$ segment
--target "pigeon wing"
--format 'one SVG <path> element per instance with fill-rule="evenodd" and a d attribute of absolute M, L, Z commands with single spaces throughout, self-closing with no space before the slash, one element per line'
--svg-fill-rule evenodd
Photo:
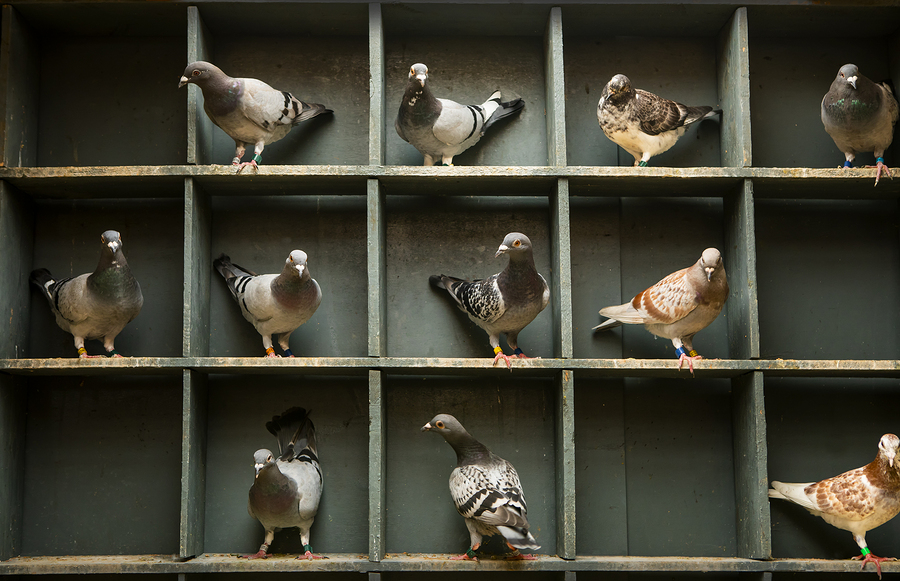
<path fill-rule="evenodd" d="M 463 517 L 477 520 L 495 526 L 528 527 L 528 522 L 524 515 L 525 510 L 523 498 L 517 476 L 514 477 L 517 493 L 510 495 L 503 488 L 509 488 L 509 481 L 501 481 L 491 474 L 492 471 L 478 465 L 466 465 L 453 470 L 450 480 L 450 488 L 456 508 Z"/>
<path fill-rule="evenodd" d="M 433 133 L 436 139 L 447 145 L 459 145 L 480 131 L 485 122 L 485 114 L 481 106 L 471 105 L 465 106 L 450 100 L 442 99 L 437 99 L 442 105 L 441 113 L 433 126 Z"/>
<path fill-rule="evenodd" d="M 500 318 L 506 311 L 506 307 L 504 299 L 497 283 L 498 275 L 493 275 L 489 279 L 469 281 L 446 276 L 442 277 L 445 287 L 458 303 L 459 307 L 473 317 L 486 322 L 493 322 Z"/>

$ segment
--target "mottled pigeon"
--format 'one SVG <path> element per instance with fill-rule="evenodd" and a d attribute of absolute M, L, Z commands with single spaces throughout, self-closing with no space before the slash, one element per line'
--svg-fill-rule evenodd
<path fill-rule="evenodd" d="M 320 304 L 322 295 L 318 283 L 311 277 L 307 264 L 307 254 L 300 250 L 293 250 L 288 257 L 281 273 L 260 275 L 233 263 L 227 255 L 223 254 L 213 262 L 215 268 L 224 278 L 229 290 L 239 305 L 244 318 L 250 322 L 261 335 L 267 357 L 276 357 L 271 337 L 275 334 L 281 334 L 278 341 L 286 357 L 294 357 L 289 347 L 289 340 L 291 333 L 311 318 Z"/>
<path fill-rule="evenodd" d="M 139 283 L 134 278 L 123 253 L 121 236 L 118 231 L 108 230 L 101 235 L 102 248 L 98 264 L 94 272 L 57 280 L 44 268 L 34 270 L 30 276 L 30 282 L 40 289 L 47 300 L 59 326 L 74 336 L 74 343 L 80 358 L 94 358 L 100 355 L 88 355 L 84 347 L 84 339 L 102 339 L 108 357 L 122 357 L 114 348 L 114 340 L 124 327 L 138 315 L 142 307 L 143 299 Z"/>
<path fill-rule="evenodd" d="M 438 162 L 444 165 L 452 165 L 452 158 L 477 143 L 488 128 L 495 122 L 518 112 L 525 106 L 521 98 L 501 103 L 501 92 L 497 90 L 481 105 L 462 105 L 451 100 L 435 98 L 426 82 L 428 70 L 424 64 L 418 63 L 411 66 L 408 82 L 395 123 L 396 131 L 401 138 L 416 147 L 424 156 L 424 165 L 431 166 Z"/>
<path fill-rule="evenodd" d="M 422 427 L 422 431 L 433 431 L 443 436 L 457 454 L 457 467 L 452 471 L 449 482 L 451 494 L 458 512 L 463 516 L 471 537 L 471 547 L 465 554 L 451 558 L 455 560 L 477 560 L 475 553 L 481 545 L 483 536 L 502 535 L 514 553 L 509 559 L 519 559 L 534 560 L 533 556 L 520 554 L 518 549 L 535 550 L 541 548 L 528 530 L 527 508 L 523 490 L 517 473 L 512 464 L 494 454 L 470 435 L 454 416 L 440 413 Z"/>
<path fill-rule="evenodd" d="M 265 146 L 284 138 L 294 125 L 317 116 L 334 112 L 320 104 L 302 102 L 286 91 L 280 91 L 257 79 L 251 78 L 232 78 L 210 62 L 198 61 L 188 65 L 179 82 L 179 88 L 190 83 L 197 85 L 202 91 L 204 98 L 204 109 L 211 120 L 235 141 L 235 157 L 231 164 L 239 166 L 238 173 L 248 164 L 256 168 Z M 240 163 L 247 145 L 254 145 L 254 155 L 251 161 Z"/>
<path fill-rule="evenodd" d="M 593 329 L 600 330 L 612 329 L 625 323 L 634 324 L 643 324 L 648 331 L 655 335 L 672 340 L 679 358 L 679 370 L 686 359 L 693 374 L 693 361 L 702 359 L 692 347 L 692 339 L 695 334 L 712 323 L 721 311 L 728 296 L 729 290 L 724 266 L 720 252 L 714 248 L 707 248 L 695 264 L 669 275 L 651 287 L 636 295 L 629 303 L 600 309 L 599 314 L 611 318 Z"/>
<path fill-rule="evenodd" d="M 508 343 L 518 358 L 528 359 L 517 345 L 517 335 L 548 305 L 550 298 L 550 290 L 544 278 L 535 270 L 531 240 L 522 233 L 514 232 L 507 234 L 495 255 L 508 254 L 509 260 L 507 267 L 501 272 L 486 279 L 470 281 L 443 275 L 433 275 L 428 279 L 434 287 L 446 290 L 456 302 L 458 307 L 468 314 L 469 318 L 488 333 L 490 343 L 495 353 L 494 363 L 502 357 L 511 370 L 510 357 L 504 354 L 499 344 L 500 333 L 506 333 Z"/>
<path fill-rule="evenodd" d="M 635 166 L 646 167 L 650 158 L 670 149 L 687 130 L 690 124 L 721 114 L 721 110 L 713 110 L 710 106 L 690 107 L 640 89 L 634 89 L 629 78 L 617 73 L 604 87 L 598 105 L 597 113 L 600 126 L 607 137 L 635 157 Z"/>
<path fill-rule="evenodd" d="M 248 510 L 251 517 L 258 519 L 265 529 L 265 539 L 258 552 L 244 557 L 252 559 L 267 557 L 267 551 L 273 540 L 276 531 L 298 526 L 305 554 L 298 557 L 311 560 L 325 558 L 313 554 L 310 544 L 310 530 L 317 512 L 323 488 L 323 478 L 318 459 L 314 426 L 306 410 L 300 407 L 293 407 L 266 424 L 267 430 L 277 438 L 279 453 L 277 460 L 269 449 L 259 449 L 254 455 L 256 477 L 249 491 Z"/>

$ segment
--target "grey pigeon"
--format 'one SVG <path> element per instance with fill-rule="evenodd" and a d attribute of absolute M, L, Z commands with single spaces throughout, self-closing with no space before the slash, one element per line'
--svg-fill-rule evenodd
<path fill-rule="evenodd" d="M 264 82 L 253 78 L 232 78 L 210 62 L 198 61 L 188 65 L 179 82 L 179 88 L 190 83 L 197 85 L 202 91 L 204 98 L 204 109 L 211 120 L 235 141 L 235 157 L 231 164 L 239 166 L 238 173 L 249 164 L 256 169 L 265 146 L 284 138 L 294 125 L 320 115 L 334 112 L 320 104 L 303 102 L 287 92 L 275 89 Z M 241 163 L 247 145 L 254 145 L 254 156 L 250 162 Z"/>
<path fill-rule="evenodd" d="M 316 280 L 311 277 L 307 264 L 307 254 L 300 250 L 293 250 L 288 257 L 281 273 L 260 275 L 233 263 L 223 252 L 213 263 L 215 268 L 224 278 L 230 292 L 239 305 L 244 318 L 252 324 L 261 335 L 267 357 L 276 357 L 271 337 L 275 334 L 281 334 L 278 341 L 286 357 L 294 357 L 289 347 L 289 340 L 291 333 L 311 318 L 321 302 L 321 290 Z"/>
<path fill-rule="evenodd" d="M 528 530 L 527 508 L 523 490 L 517 472 L 511 463 L 495 455 L 486 447 L 471 436 L 454 416 L 440 413 L 422 427 L 422 431 L 438 432 L 457 453 L 457 466 L 452 472 L 449 480 L 451 495 L 458 512 L 463 516 L 471 539 L 470 549 L 463 555 L 451 557 L 455 560 L 477 560 L 475 553 L 481 545 L 483 536 L 502 535 L 508 545 L 514 552 L 510 559 L 534 560 L 533 556 L 520 554 L 519 549 L 535 550 L 541 548 Z"/>
<path fill-rule="evenodd" d="M 604 307 L 598 313 L 611 318 L 593 329 L 600 330 L 612 329 L 625 323 L 634 324 L 643 324 L 648 331 L 655 335 L 672 340 L 679 358 L 679 370 L 686 359 L 693 375 L 693 361 L 702 359 L 692 347 L 693 335 L 710 325 L 717 318 L 728 296 L 729 290 L 724 266 L 720 252 L 714 248 L 707 248 L 695 264 L 669 275 L 651 287 L 636 295 L 630 302 L 617 306 Z"/>
<path fill-rule="evenodd" d="M 500 333 L 506 333 L 508 344 L 519 358 L 528 359 L 517 345 L 517 335 L 549 304 L 550 290 L 544 278 L 535 270 L 531 240 L 522 233 L 513 232 L 506 235 L 494 257 L 506 254 L 510 257 L 507 266 L 503 271 L 486 279 L 470 281 L 443 275 L 431 275 L 428 280 L 434 287 L 446 290 L 453 298 L 460 309 L 468 314 L 469 318 L 488 333 L 491 346 L 495 353 L 494 363 L 502 357 L 511 370 L 510 357 L 504 354 L 499 344 Z"/>
<path fill-rule="evenodd" d="M 893 434 L 884 434 L 880 439 L 877 457 L 867 465 L 818 482 L 800 483 L 784 483 L 772 480 L 768 497 L 787 500 L 803 507 L 837 528 L 851 532 L 861 551 L 854 559 L 863 559 L 862 568 L 870 562 L 875 564 L 879 578 L 881 578 L 881 562 L 897 560 L 893 558 L 876 557 L 868 548 L 865 539 L 866 532 L 886 523 L 900 512 L 900 464 L 897 457 L 900 452 L 900 438 Z"/>
<path fill-rule="evenodd" d="M 825 129 L 845 156 L 844 168 L 851 168 L 857 153 L 872 151 L 877 159 L 876 186 L 882 173 L 892 178 L 890 170 L 884 163 L 883 154 L 892 141 L 895 125 L 900 114 L 897 101 L 890 86 L 886 83 L 875 83 L 859 73 L 857 65 L 845 64 L 839 71 L 821 103 L 821 118 Z"/>
<path fill-rule="evenodd" d="M 635 158 L 635 166 L 646 167 L 650 158 L 671 148 L 693 123 L 721 114 L 721 110 L 714 110 L 708 106 L 690 107 L 640 89 L 634 89 L 629 78 L 617 73 L 604 87 L 598 105 L 597 113 L 600 126 L 606 136 L 629 153 Z"/>
<path fill-rule="evenodd" d="M 257 519 L 265 529 L 265 539 L 258 552 L 244 557 L 252 559 L 267 557 L 267 551 L 273 540 L 275 532 L 287 528 L 298 527 L 305 554 L 297 558 L 320 559 L 325 557 L 313 554 L 310 544 L 310 530 L 317 512 L 323 488 L 323 478 L 317 454 L 315 430 L 306 409 L 294 406 L 265 425 L 278 441 L 279 457 L 275 458 L 269 449 L 261 449 L 255 452 L 254 459 L 256 474 L 254 482 L 249 491 L 248 510 L 250 516 Z"/>
<path fill-rule="evenodd" d="M 102 248 L 98 264 L 94 272 L 57 280 L 44 268 L 34 270 L 30 276 L 30 282 L 40 289 L 47 300 L 59 326 L 74 336 L 74 343 L 80 358 L 102 357 L 88 354 L 84 347 L 84 339 L 102 339 L 107 355 L 111 357 L 122 357 L 114 348 L 114 339 L 140 312 L 143 302 L 143 298 L 139 284 L 131 272 L 122 250 L 122 241 L 119 232 L 108 230 L 101 235 Z"/>
<path fill-rule="evenodd" d="M 424 156 L 424 165 L 431 166 L 438 162 L 444 165 L 452 165 L 452 159 L 478 142 L 490 126 L 500 119 L 513 115 L 524 107 L 524 102 L 521 98 L 501 103 L 501 94 L 498 89 L 481 105 L 462 105 L 451 100 L 435 98 L 427 84 L 428 70 L 424 64 L 418 63 L 411 66 L 408 82 L 395 123 L 396 131 L 401 138 L 416 147 Z"/>

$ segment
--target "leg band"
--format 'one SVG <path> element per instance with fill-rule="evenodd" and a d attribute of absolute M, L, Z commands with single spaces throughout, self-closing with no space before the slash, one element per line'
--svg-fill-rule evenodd
<path fill-rule="evenodd" d="M 275 352 L 273 347 L 270 347 L 266 349 L 266 352 L 267 356 L 270 355 L 274 354 Z"/>
<path fill-rule="evenodd" d="M 114 349 L 110 351 L 107 354 L 108 357 L 113 357 L 121 355 Z"/>
<path fill-rule="evenodd" d="M 261 155 L 259 154 L 254 154 L 252 160 L 258 163 L 261 163 Z"/>
<path fill-rule="evenodd" d="M 467 551 L 465 555 L 471 559 L 477 558 L 476 557 L 476 555 L 472 548 L 470 547 Z"/>
<path fill-rule="evenodd" d="M 878 163 L 884 164 L 884 158 L 882 157 L 877 157 L 876 160 L 877 164 Z"/>
<path fill-rule="evenodd" d="M 683 355 L 687 355 L 687 351 L 682 347 L 680 347 L 676 349 L 675 353 L 679 358 Z"/>
<path fill-rule="evenodd" d="M 311 553 L 313 552 L 310 545 L 308 544 L 307 544 L 303 546 L 304 551 L 307 552 Z"/>
<path fill-rule="evenodd" d="M 79 356 L 86 355 L 87 353 L 86 349 L 83 347 L 79 347 L 77 351 L 77 352 Z"/>
<path fill-rule="evenodd" d="M 502 348 L 499 346 L 498 346 L 494 348 L 494 353 L 497 354 L 501 354 L 502 352 Z"/>
<path fill-rule="evenodd" d="M 293 357 L 293 354 L 291 350 L 289 349 L 285 349 L 283 352 L 285 357 Z"/>
<path fill-rule="evenodd" d="M 523 351 L 519 348 L 517 347 L 514 352 L 515 355 L 524 355 Z"/>
<path fill-rule="evenodd" d="M 861 549 L 861 553 L 864 558 L 866 556 L 872 553 L 868 547 L 865 547 Z"/>
<path fill-rule="evenodd" d="M 697 357 L 698 355 L 697 351 L 693 349 L 687 353 L 691 357 Z"/>
<path fill-rule="evenodd" d="M 845 168 L 851 168 L 853 167 L 852 163 L 848 160 L 847 162 L 846 160 L 843 166 Z"/>

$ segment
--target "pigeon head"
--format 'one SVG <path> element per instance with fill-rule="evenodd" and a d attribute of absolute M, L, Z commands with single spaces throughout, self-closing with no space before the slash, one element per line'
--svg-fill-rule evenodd
<path fill-rule="evenodd" d="M 448 442 L 452 443 L 461 439 L 472 438 L 462 425 L 454 416 L 447 414 L 438 414 L 429 422 L 422 427 L 420 431 L 431 431 L 442 435 Z"/>
<path fill-rule="evenodd" d="M 893 467 L 895 461 L 900 450 L 900 438 L 893 434 L 888 433 L 883 435 L 879 443 L 879 456 L 888 462 L 889 466 Z"/>
<path fill-rule="evenodd" d="M 180 88 L 187 84 L 195 84 L 201 86 L 210 80 L 213 76 L 223 75 L 222 71 L 213 64 L 203 61 L 196 61 L 187 66 L 180 80 L 178 87 Z"/>
<path fill-rule="evenodd" d="M 409 74 L 409 81 L 416 79 L 423 88 L 427 79 L 428 74 L 428 70 L 427 66 L 421 63 L 415 63 L 411 68 Z"/>
<path fill-rule="evenodd" d="M 294 249 L 290 254 L 286 260 L 286 267 L 296 271 L 298 275 L 302 277 L 307 267 L 307 254 L 301 250 Z"/>
<path fill-rule="evenodd" d="M 618 95 L 623 95 L 632 92 L 632 87 L 630 79 L 626 76 L 622 74 L 615 74 L 607 85 L 608 94 L 612 97 Z"/>
<path fill-rule="evenodd" d="M 104 232 L 101 236 L 101 243 L 108 248 L 111 254 L 114 255 L 122 248 L 122 240 L 119 232 L 112 230 Z"/>
<path fill-rule="evenodd" d="M 702 254 L 700 260 L 700 265 L 703 269 L 707 277 L 709 282 L 716 270 L 722 267 L 722 258 L 720 252 L 714 248 L 707 248 Z"/>
<path fill-rule="evenodd" d="M 267 449 L 259 449 L 254 454 L 254 465 L 256 478 L 258 477 L 261 470 L 267 465 L 274 463 L 275 459 L 271 451 Z"/>
<path fill-rule="evenodd" d="M 530 239 L 525 234 L 514 232 L 506 235 L 502 243 L 495 254 L 495 258 L 503 254 L 509 254 L 510 256 L 526 254 L 527 252 L 531 251 L 532 247 Z"/>
<path fill-rule="evenodd" d="M 849 84 L 855 89 L 857 88 L 856 84 L 859 76 L 859 71 L 857 66 L 853 64 L 844 64 L 839 71 L 836 80 L 841 79 L 848 84 Z"/>

